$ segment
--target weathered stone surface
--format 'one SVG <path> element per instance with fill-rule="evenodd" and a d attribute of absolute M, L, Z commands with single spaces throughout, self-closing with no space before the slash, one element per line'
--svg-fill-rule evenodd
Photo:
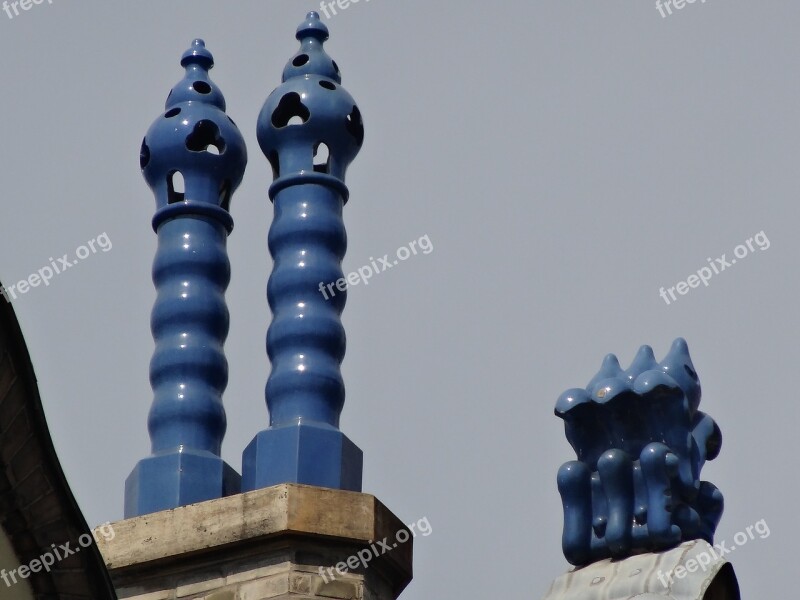
<path fill-rule="evenodd" d="M 704 599 L 739 600 L 738 586 L 732 567 L 725 558 L 718 556 L 714 548 L 703 540 L 691 540 L 664 552 L 639 554 L 617 561 L 607 559 L 579 568 L 573 568 L 554 581 L 544 600 L 632 600 L 697 600 Z"/>
<path fill-rule="evenodd" d="M 121 600 L 265 600 L 269 599 L 370 600 L 394 600 L 409 582 L 412 574 L 412 541 L 402 544 L 369 562 L 367 569 L 360 566 L 331 578 L 328 569 L 347 560 L 376 540 L 391 539 L 406 526 L 372 495 L 294 484 L 283 484 L 272 487 L 112 523 L 116 535 L 112 541 L 100 540 L 99 545 Z"/>

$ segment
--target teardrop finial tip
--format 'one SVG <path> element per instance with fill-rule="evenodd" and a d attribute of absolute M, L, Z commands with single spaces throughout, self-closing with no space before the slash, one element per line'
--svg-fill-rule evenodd
<path fill-rule="evenodd" d="M 307 13 L 306 18 L 298 27 L 296 34 L 296 38 L 299 40 L 310 37 L 316 38 L 321 41 L 326 41 L 329 36 L 329 31 L 326 25 L 321 20 L 319 13 L 311 11 Z"/>
<path fill-rule="evenodd" d="M 181 65 L 185 67 L 190 64 L 196 64 L 206 69 L 207 70 L 213 67 L 214 62 L 213 55 L 206 49 L 204 40 L 200 38 L 195 38 L 192 42 L 190 48 L 183 53 L 181 60 Z"/>

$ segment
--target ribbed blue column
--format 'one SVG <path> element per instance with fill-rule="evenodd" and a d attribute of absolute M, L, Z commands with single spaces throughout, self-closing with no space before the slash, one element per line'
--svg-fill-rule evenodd
<path fill-rule="evenodd" d="M 231 274 L 225 243 L 234 223 L 228 211 L 231 195 L 241 181 L 246 163 L 246 151 L 240 131 L 225 113 L 225 99 L 207 75 L 214 59 L 199 39 L 181 58 L 187 74 L 168 95 L 166 110 L 151 126 L 142 144 L 140 167 L 155 196 L 157 208 L 152 225 L 158 236 L 158 247 L 153 266 L 153 280 L 158 292 L 150 323 L 156 347 L 149 368 L 154 397 L 148 421 L 153 455 L 140 461 L 126 481 L 125 506 L 126 518 L 237 493 L 240 489 L 240 476 L 219 457 L 227 422 L 221 398 L 227 384 L 228 368 L 223 349 L 230 321 L 224 296 Z"/>
<path fill-rule="evenodd" d="M 344 182 L 346 168 L 359 151 L 364 137 L 361 115 L 351 96 L 342 87 L 338 68 L 322 47 L 329 33 L 317 14 L 311 11 L 296 32 L 302 46 L 283 71 L 283 83 L 267 99 L 258 120 L 258 141 L 273 168 L 274 180 L 269 193 L 274 205 L 274 218 L 269 234 L 269 247 L 275 264 L 266 290 L 273 317 L 267 336 L 267 351 L 273 366 L 265 390 L 271 426 L 257 435 L 243 453 L 242 487 L 245 491 L 287 482 L 361 491 L 362 453 L 339 429 L 339 417 L 344 404 L 345 390 L 340 370 L 346 344 L 340 316 L 346 301 L 346 290 L 325 287 L 343 277 L 341 263 L 347 244 L 342 210 L 349 194 Z"/>

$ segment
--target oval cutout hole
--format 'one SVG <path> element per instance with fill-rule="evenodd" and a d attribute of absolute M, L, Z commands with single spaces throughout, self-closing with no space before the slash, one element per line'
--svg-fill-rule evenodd
<path fill-rule="evenodd" d="M 360 111 L 357 106 L 354 105 L 352 111 L 346 118 L 346 123 L 345 125 L 348 132 L 352 135 L 358 146 L 362 146 L 364 135 L 364 127 Z"/>
<path fill-rule="evenodd" d="M 317 172 L 329 174 L 330 164 L 330 154 L 328 146 L 324 142 L 320 142 L 315 146 L 314 151 L 313 170 Z"/>
<path fill-rule="evenodd" d="M 185 195 L 185 183 L 183 175 L 180 171 L 175 170 L 168 174 L 168 203 L 170 204 L 184 201 Z"/>
<path fill-rule="evenodd" d="M 140 166 L 142 170 L 149 164 L 150 158 L 150 150 L 147 144 L 145 139 L 143 139 L 140 151 Z"/>

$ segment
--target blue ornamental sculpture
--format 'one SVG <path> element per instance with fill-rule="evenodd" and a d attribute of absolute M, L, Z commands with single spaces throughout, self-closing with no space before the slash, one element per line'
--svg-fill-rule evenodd
<path fill-rule="evenodd" d="M 227 420 L 221 398 L 228 382 L 228 366 L 222 349 L 229 329 L 229 315 L 224 296 L 231 275 L 226 246 L 227 237 L 234 225 L 229 211 L 231 196 L 242 180 L 247 160 L 245 143 L 235 123 L 226 114 L 224 96 L 208 76 L 215 61 L 202 40 L 197 39 L 181 58 L 186 76 L 170 91 L 164 111 L 150 127 L 141 146 L 140 165 L 157 203 L 152 225 L 158 236 L 158 247 L 152 270 L 157 296 L 150 322 L 156 347 L 149 368 L 154 397 L 148 420 L 153 455 L 141 460 L 126 481 L 125 516 L 130 517 L 233 494 L 240 491 L 240 476 L 219 457 Z"/>
<path fill-rule="evenodd" d="M 310 12 L 296 32 L 301 47 L 285 66 L 281 84 L 268 97 L 258 118 L 257 139 L 271 165 L 274 181 L 268 192 L 274 206 L 274 218 L 269 233 L 269 248 L 275 264 L 267 286 L 267 298 L 274 317 L 267 333 L 267 350 L 272 366 L 265 390 L 270 417 L 269 427 L 257 435 L 243 453 L 242 487 L 244 491 L 289 482 L 360 491 L 362 480 L 362 451 L 339 430 L 339 419 L 346 396 L 340 368 L 345 352 L 345 334 L 340 317 L 345 304 L 346 292 L 324 297 L 320 286 L 343 278 L 341 262 L 348 243 L 342 215 L 349 193 L 344 181 L 346 169 L 362 147 L 364 132 L 361 114 L 350 94 L 342 86 L 339 68 L 323 48 L 329 31 L 316 12 Z"/>
<path fill-rule="evenodd" d="M 579 566 L 610 557 L 616 559 L 639 553 L 665 550 L 688 540 L 703 539 L 711 543 L 723 510 L 723 496 L 713 484 L 700 480 L 700 472 L 705 462 L 714 459 L 720 451 L 722 433 L 713 419 L 699 410 L 701 387 L 684 339 L 677 338 L 664 361 L 657 363 L 650 346 L 642 346 L 628 370 L 622 370 L 614 354 L 607 355 L 600 370 L 585 388 L 566 390 L 557 401 L 555 414 L 564 420 L 566 436 L 578 458 L 560 467 L 557 479 L 564 509 L 563 552 L 569 563 Z"/>

